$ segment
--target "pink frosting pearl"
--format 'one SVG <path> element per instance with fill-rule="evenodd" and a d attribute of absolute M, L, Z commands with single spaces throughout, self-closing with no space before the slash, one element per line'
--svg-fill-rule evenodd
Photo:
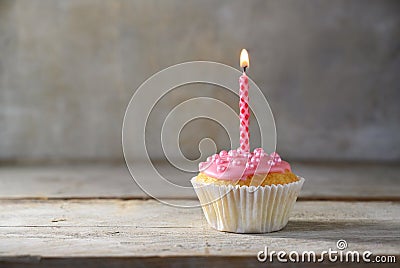
<path fill-rule="evenodd" d="M 199 165 L 199 169 L 204 169 L 204 173 L 212 177 L 225 180 L 231 180 L 244 179 L 249 175 L 254 175 L 255 170 L 259 174 L 264 174 L 269 172 L 278 173 L 283 173 L 291 170 L 289 163 L 282 161 L 280 157 L 277 153 L 273 153 L 270 155 L 266 154 L 261 148 L 256 148 L 253 153 L 243 152 L 240 150 L 222 151 L 218 154 L 213 155 L 211 159 L 207 158 L 208 162 L 200 163 Z"/>
<path fill-rule="evenodd" d="M 228 155 L 232 157 L 236 157 L 238 154 L 238 152 L 234 150 L 230 150 L 228 154 Z"/>

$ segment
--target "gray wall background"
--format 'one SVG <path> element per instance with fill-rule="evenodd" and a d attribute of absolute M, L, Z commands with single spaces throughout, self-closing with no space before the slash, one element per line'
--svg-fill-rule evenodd
<path fill-rule="evenodd" d="M 121 160 L 121 128 L 124 111 L 135 89 L 151 75 L 170 65 L 193 60 L 212 60 L 238 68 L 238 55 L 242 47 L 248 48 L 251 58 L 249 74 L 264 92 L 274 113 L 277 125 L 278 151 L 288 159 L 307 160 L 382 160 L 399 161 L 400 154 L 400 1 L 358 1 L 274 0 L 185 1 L 171 0 L 164 1 L 70 0 L 0 0 L 0 161 Z M 237 99 L 222 92 L 217 88 L 204 86 L 194 90 L 180 90 L 157 107 L 161 114 L 191 95 L 201 94 L 223 99 L 235 108 Z M 193 147 L 197 147 L 190 138 L 195 132 L 213 137 L 222 149 L 226 144 L 226 135 L 217 127 L 208 127 L 207 122 L 198 122 L 182 134 L 182 150 L 193 157 Z M 149 124 L 157 131 L 162 117 Z M 163 155 L 153 147 L 152 156 L 157 159 Z M 157 135 L 153 135 L 150 141 L 157 142 Z"/>

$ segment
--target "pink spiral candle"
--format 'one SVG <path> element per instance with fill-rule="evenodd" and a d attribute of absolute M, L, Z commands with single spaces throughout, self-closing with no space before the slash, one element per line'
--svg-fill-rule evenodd
<path fill-rule="evenodd" d="M 240 85 L 239 95 L 240 99 L 239 105 L 240 113 L 240 149 L 245 152 L 249 152 L 250 150 L 249 139 L 249 119 L 250 115 L 249 110 L 249 97 L 248 93 L 249 89 L 248 78 L 245 72 L 242 73 L 244 74 L 240 77 L 239 81 Z"/>
<path fill-rule="evenodd" d="M 239 80 L 240 87 L 239 94 L 240 100 L 239 104 L 240 114 L 240 149 L 244 152 L 250 152 L 249 135 L 249 119 L 250 115 L 249 108 L 249 87 L 248 78 L 245 72 L 246 69 L 249 65 L 249 59 L 247 51 L 243 49 L 240 56 L 240 65 L 244 70 L 242 75 Z"/>

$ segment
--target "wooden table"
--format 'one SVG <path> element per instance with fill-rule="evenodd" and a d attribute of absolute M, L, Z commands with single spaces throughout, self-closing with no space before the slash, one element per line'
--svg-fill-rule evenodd
<path fill-rule="evenodd" d="M 131 179 L 125 167 L 120 165 L 100 164 L 65 166 L 0 166 L 0 267 L 52 267 L 56 266 L 109 267 L 144 267 L 150 265 L 157 267 L 171 266 L 176 267 L 193 267 L 197 266 L 218 267 L 226 264 L 230 267 L 270 267 L 285 265 L 276 261 L 272 263 L 259 263 L 256 254 L 267 246 L 269 250 L 302 251 L 322 251 L 331 248 L 335 250 L 337 239 L 347 240 L 349 250 L 372 251 L 374 255 L 395 256 L 397 263 L 378 264 L 378 267 L 398 267 L 400 260 L 400 165 L 359 164 L 355 165 L 341 164 L 319 164 L 293 163 L 296 172 L 306 178 L 306 182 L 286 228 L 282 231 L 268 234 L 234 234 L 215 231 L 208 226 L 199 208 L 178 208 L 163 204 L 147 197 Z M 194 194 L 180 195 L 160 190 L 159 194 L 164 198 L 183 205 L 194 205 L 199 204 Z M 340 267 L 345 264 L 325 261 L 324 266 Z M 186 183 L 189 178 L 183 176 L 176 179 Z M 299 266 L 309 267 L 311 263 L 304 263 Z"/>

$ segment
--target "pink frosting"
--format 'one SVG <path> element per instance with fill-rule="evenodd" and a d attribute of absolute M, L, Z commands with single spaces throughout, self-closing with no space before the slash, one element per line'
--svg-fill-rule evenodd
<path fill-rule="evenodd" d="M 224 180 L 233 180 L 246 179 L 247 176 L 256 174 L 279 173 L 283 173 L 288 170 L 291 171 L 289 163 L 285 161 L 281 160 L 280 156 L 275 152 L 269 155 L 264 152 L 262 148 L 258 148 L 251 152 L 242 152 L 240 149 L 227 151 L 222 151 L 218 154 L 215 154 L 207 158 L 207 162 L 201 162 L 199 165 L 199 171 L 211 177 L 212 177 Z"/>

